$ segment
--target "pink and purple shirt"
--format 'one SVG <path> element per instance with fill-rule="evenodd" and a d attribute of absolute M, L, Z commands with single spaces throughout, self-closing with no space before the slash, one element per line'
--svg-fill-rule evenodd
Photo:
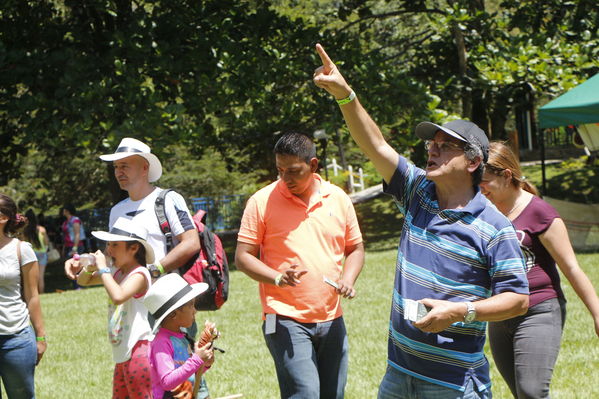
<path fill-rule="evenodd" d="M 175 389 L 180 392 L 192 389 L 195 381 L 195 374 L 204 363 L 198 355 L 192 352 L 190 343 L 182 332 L 174 332 L 164 328 L 160 328 L 151 344 L 150 357 L 150 363 L 152 367 L 152 374 L 153 396 L 156 399 L 162 399 L 166 393 Z"/>

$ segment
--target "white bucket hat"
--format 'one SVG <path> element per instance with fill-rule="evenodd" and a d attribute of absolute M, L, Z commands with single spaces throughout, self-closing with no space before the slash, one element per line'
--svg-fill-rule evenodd
<path fill-rule="evenodd" d="M 120 216 L 115 222 L 109 232 L 101 231 L 93 231 L 91 235 L 103 241 L 136 241 L 144 246 L 146 253 L 146 264 L 153 264 L 155 257 L 154 252 L 151 246 L 147 243 L 148 232 L 145 228 L 129 219 Z"/>
<path fill-rule="evenodd" d="M 203 293 L 208 289 L 208 285 L 204 282 L 190 285 L 179 275 L 175 273 L 170 273 L 161 277 L 152 284 L 144 297 L 143 302 L 145 306 L 155 319 L 154 332 L 159 328 L 161 323 L 165 317 L 194 298 Z"/>
<path fill-rule="evenodd" d="M 159 160 L 151 151 L 150 147 L 144 143 L 134 138 L 123 138 L 115 152 L 116 153 L 101 155 L 100 158 L 104 161 L 110 162 L 136 155 L 145 158 L 149 163 L 148 180 L 150 183 L 158 180 L 162 174 L 162 167 Z"/>

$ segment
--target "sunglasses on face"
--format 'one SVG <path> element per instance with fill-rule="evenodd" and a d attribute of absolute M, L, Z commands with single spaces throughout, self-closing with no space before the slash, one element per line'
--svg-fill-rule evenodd
<path fill-rule="evenodd" d="M 424 142 L 425 150 L 428 151 L 433 148 L 437 150 L 441 153 L 453 152 L 458 151 L 464 151 L 464 146 L 459 144 L 448 141 L 442 141 L 438 142 L 431 140 L 425 140 Z"/>

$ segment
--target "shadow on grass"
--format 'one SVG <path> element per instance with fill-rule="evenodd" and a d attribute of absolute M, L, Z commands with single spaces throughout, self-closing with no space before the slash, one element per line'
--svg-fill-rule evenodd
<path fill-rule="evenodd" d="M 367 251 L 372 252 L 384 251 L 397 248 L 403 224 L 403 216 L 400 212 L 390 196 L 382 195 L 372 200 L 358 204 L 355 207 Z"/>
<path fill-rule="evenodd" d="M 599 203 L 599 190 L 597 187 L 597 181 L 599 181 L 599 168 L 589 168 L 585 170 L 581 169 L 571 170 L 566 170 L 547 181 L 547 196 L 577 203 Z"/>
<path fill-rule="evenodd" d="M 599 203 L 599 166 L 588 165 L 584 162 L 584 158 L 579 159 L 570 159 L 557 164 L 547 165 L 546 169 L 547 187 L 547 196 L 561 200 L 579 203 Z M 522 167 L 524 176 L 540 190 L 542 185 L 542 173 L 540 164 Z"/>

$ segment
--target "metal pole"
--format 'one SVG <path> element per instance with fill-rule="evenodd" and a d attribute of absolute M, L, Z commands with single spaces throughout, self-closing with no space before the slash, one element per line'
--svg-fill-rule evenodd
<path fill-rule="evenodd" d="M 546 188 L 546 180 L 545 159 L 545 129 L 540 129 L 540 144 L 541 156 L 542 178 L 542 194 L 544 197 L 547 193 Z"/>

